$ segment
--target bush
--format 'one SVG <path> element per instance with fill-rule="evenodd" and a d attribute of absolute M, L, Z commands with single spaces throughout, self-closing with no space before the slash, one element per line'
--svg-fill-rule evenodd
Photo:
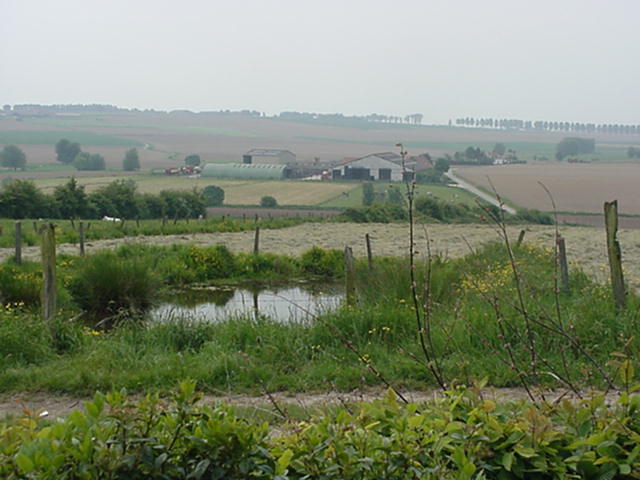
<path fill-rule="evenodd" d="M 263 196 L 260 201 L 260 206 L 264 208 L 274 208 L 278 206 L 278 202 L 277 201 L 274 197 L 270 196 Z"/>
<path fill-rule="evenodd" d="M 372 222 L 381 223 L 387 223 L 397 221 L 408 220 L 408 215 L 407 211 L 403 204 L 387 203 L 374 203 L 373 205 L 364 207 L 353 207 L 345 209 L 341 216 L 344 219 L 359 223 L 368 223 Z"/>
<path fill-rule="evenodd" d="M 150 308 L 161 284 L 159 279 L 149 264 L 142 259 L 134 256 L 124 258 L 111 251 L 103 251 L 85 258 L 76 277 L 70 283 L 70 288 L 74 301 L 83 309 L 99 317 L 121 314 L 131 314 L 142 313 Z"/>
<path fill-rule="evenodd" d="M 47 359 L 53 353 L 51 347 L 51 338 L 46 323 L 37 316 L 23 312 L 20 304 L 0 304 L 0 366 L 0 370 L 10 366 L 38 363 Z"/>
<path fill-rule="evenodd" d="M 222 188 L 214 185 L 207 185 L 202 191 L 202 195 L 204 199 L 205 205 L 211 207 L 222 205 L 224 201 L 225 192 Z"/>
<path fill-rule="evenodd" d="M 79 152 L 76 156 L 73 161 L 73 166 L 78 170 L 92 170 L 90 171 L 99 170 L 105 170 L 105 161 L 103 156 L 99 154 L 90 154 L 86 152 Z"/>
<path fill-rule="evenodd" d="M 323 276 L 342 276 L 344 269 L 344 264 L 343 253 L 338 250 L 325 250 L 314 246 L 302 255 L 300 261 L 302 269 L 305 273 Z"/>

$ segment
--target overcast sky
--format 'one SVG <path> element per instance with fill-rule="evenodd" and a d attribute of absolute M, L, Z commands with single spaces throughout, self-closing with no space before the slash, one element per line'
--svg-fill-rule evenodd
<path fill-rule="evenodd" d="M 247 108 L 272 113 L 288 110 L 323 112 L 405 114 L 423 112 L 426 123 L 440 123 L 462 116 L 640 124 L 640 42 L 638 35 L 640 0 L 165 0 L 0 0 L 0 103 L 101 103 L 140 108 L 210 110 Z"/>

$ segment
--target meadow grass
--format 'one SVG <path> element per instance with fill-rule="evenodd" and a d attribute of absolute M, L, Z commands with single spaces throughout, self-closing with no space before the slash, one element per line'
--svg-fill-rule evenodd
<path fill-rule="evenodd" d="M 203 390 L 259 393 L 262 389 L 291 391 L 348 390 L 382 385 L 381 379 L 368 368 L 369 363 L 399 389 L 435 386 L 417 339 L 416 315 L 408 277 L 408 259 L 379 259 L 371 272 L 363 261 L 358 263 L 358 304 L 322 314 L 312 324 L 286 323 L 261 316 L 230 318 L 217 323 L 198 322 L 185 317 L 164 323 L 134 321 L 121 323 L 118 327 L 102 331 L 69 320 L 76 312 L 71 302 L 50 329 L 24 306 L 10 306 L 0 311 L 3 338 L 20 338 L 22 328 L 39 333 L 30 336 L 28 356 L 18 356 L 19 341 L 3 342 L 0 348 L 0 391 L 8 392 L 41 390 L 79 394 L 123 388 L 133 391 L 166 390 L 185 378 L 195 379 Z M 559 372 L 578 387 L 606 385 L 598 367 L 615 377 L 611 353 L 637 360 L 640 347 L 637 337 L 639 302 L 632 295 L 627 311 L 616 312 L 607 287 L 592 283 L 581 271 L 572 273 L 572 292 L 555 295 L 553 253 L 526 245 L 515 252 L 521 282 L 517 287 L 503 245 L 493 245 L 457 261 L 434 257 L 431 266 L 417 265 L 418 282 L 423 285 L 430 267 L 429 325 L 432 351 L 449 383 L 467 383 L 486 377 L 493 386 L 518 386 L 524 372 L 528 383 L 558 387 L 553 372 Z M 531 328 L 540 365 L 535 372 L 525 366 L 531 361 L 522 309 L 516 301 L 518 288 L 524 290 L 524 309 L 536 320 Z M 550 331 L 543 324 L 557 313 L 576 344 Z M 209 263 L 219 264 L 212 250 L 210 259 L 185 265 L 185 270 L 207 271 Z M 142 257 L 142 246 L 121 254 Z M 235 257 L 226 268 L 238 268 L 241 258 Z M 153 270 L 162 276 L 168 271 L 159 263 Z M 281 270 L 291 272 L 297 259 Z M 158 257 L 158 251 L 149 251 L 149 257 Z"/>

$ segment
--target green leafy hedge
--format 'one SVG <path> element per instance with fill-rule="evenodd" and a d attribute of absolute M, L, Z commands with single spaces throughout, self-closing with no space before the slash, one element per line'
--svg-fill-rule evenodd
<path fill-rule="evenodd" d="M 344 409 L 304 422 L 290 422 L 269 434 L 269 425 L 250 423 L 237 417 L 232 409 L 223 405 L 198 407 L 194 382 L 184 382 L 169 404 L 153 396 L 132 404 L 122 393 L 98 394 L 80 411 L 74 411 L 66 418 L 46 424 L 32 413 L 7 425 L 0 425 L 0 477 L 8 479 L 93 478 L 114 479 L 342 479 L 590 479 L 637 478 L 640 474 L 640 397 L 623 394 L 614 406 L 607 406 L 602 395 L 582 402 L 564 401 L 557 405 L 533 406 L 527 403 L 497 404 L 470 390 L 453 391 L 426 405 L 399 406 L 393 393 L 381 401 L 361 404 L 353 413 Z"/>

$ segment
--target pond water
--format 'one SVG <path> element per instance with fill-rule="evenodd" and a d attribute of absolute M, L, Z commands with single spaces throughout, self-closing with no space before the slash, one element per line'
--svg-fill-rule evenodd
<path fill-rule="evenodd" d="M 187 290 L 168 298 L 150 312 L 151 319 L 158 321 L 169 321 L 179 319 L 214 322 L 234 318 L 250 316 L 265 316 L 281 322 L 309 322 L 315 315 L 338 308 L 344 296 L 340 286 L 323 284 L 310 284 L 309 283 L 279 287 L 256 288 L 242 287 L 210 287 Z"/>

